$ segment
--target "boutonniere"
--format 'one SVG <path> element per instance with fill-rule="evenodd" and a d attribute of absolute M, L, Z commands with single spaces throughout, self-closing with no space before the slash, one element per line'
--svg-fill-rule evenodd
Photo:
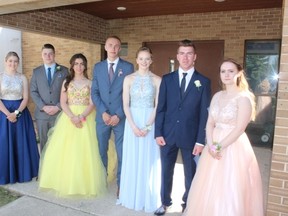
<path fill-rule="evenodd" d="M 123 74 L 122 69 L 119 69 L 118 72 L 118 77 L 122 76 Z"/>
<path fill-rule="evenodd" d="M 195 80 L 194 83 L 195 85 L 198 89 L 199 92 L 199 88 L 202 86 L 200 81 L 199 80 Z"/>
<path fill-rule="evenodd" d="M 61 70 L 61 66 L 59 65 L 57 66 L 56 67 L 56 71 L 60 71 Z"/>
<path fill-rule="evenodd" d="M 61 71 L 61 66 L 59 65 L 57 65 L 55 69 L 56 72 Z M 58 76 L 60 79 L 62 77 L 62 73 L 59 73 Z"/>

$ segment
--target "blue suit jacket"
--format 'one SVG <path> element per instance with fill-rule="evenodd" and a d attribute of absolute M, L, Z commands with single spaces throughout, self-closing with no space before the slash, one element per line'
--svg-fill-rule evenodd
<path fill-rule="evenodd" d="M 211 97 L 211 93 L 210 80 L 195 70 L 185 92 L 183 99 L 181 99 L 179 81 L 178 70 L 171 73 L 164 75 L 161 82 L 156 116 L 155 125 L 155 137 L 163 136 L 167 145 L 171 145 L 176 144 L 177 147 L 187 149 L 193 149 L 196 142 L 203 144 L 205 144 L 205 129 L 208 116 L 208 109 Z M 196 79 L 200 81 L 202 87 L 196 87 L 195 83 Z"/>
<path fill-rule="evenodd" d="M 134 70 L 134 66 L 130 63 L 121 59 L 119 59 L 111 85 L 110 84 L 108 72 L 108 64 L 106 59 L 100 62 L 95 64 L 93 74 L 93 79 L 92 83 L 91 94 L 92 100 L 96 107 L 97 112 L 96 113 L 96 121 L 103 122 L 102 115 L 105 111 L 111 115 L 115 114 L 121 119 L 119 120 L 125 119 L 123 108 L 122 94 L 124 77 L 129 74 L 131 74 Z"/>

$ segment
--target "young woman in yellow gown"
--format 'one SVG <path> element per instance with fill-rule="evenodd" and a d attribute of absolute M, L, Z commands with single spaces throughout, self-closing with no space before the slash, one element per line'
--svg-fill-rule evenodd
<path fill-rule="evenodd" d="M 70 61 L 70 74 L 63 83 L 60 100 L 63 111 L 59 116 L 54 127 L 49 132 L 48 140 L 42 153 L 41 158 L 39 181 L 39 186 L 40 190 L 50 190 L 55 192 L 59 196 L 66 197 L 75 196 L 94 197 L 105 193 L 107 189 L 107 177 L 106 172 L 100 157 L 96 136 L 95 113 L 95 108 L 90 98 L 91 81 L 87 77 L 87 58 L 82 54 L 74 54 Z"/>

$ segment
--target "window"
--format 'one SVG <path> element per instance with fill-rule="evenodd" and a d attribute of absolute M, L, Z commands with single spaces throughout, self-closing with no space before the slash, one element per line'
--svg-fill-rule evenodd
<path fill-rule="evenodd" d="M 244 65 L 250 87 L 254 93 L 256 98 L 256 117 L 255 122 L 251 123 L 248 129 L 251 128 L 247 132 L 252 144 L 256 145 L 267 146 L 267 145 L 272 147 L 274 127 L 275 121 L 276 99 L 278 80 L 279 64 L 281 41 L 279 40 L 247 40 L 245 43 L 245 61 Z"/>

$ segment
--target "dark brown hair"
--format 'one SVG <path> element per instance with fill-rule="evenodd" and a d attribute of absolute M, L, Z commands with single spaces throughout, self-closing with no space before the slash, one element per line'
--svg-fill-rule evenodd
<path fill-rule="evenodd" d="M 195 54 L 196 52 L 196 47 L 194 43 L 190 40 L 186 39 L 183 40 L 178 43 L 178 51 L 180 47 L 193 47 Z"/>
<path fill-rule="evenodd" d="M 66 77 L 66 81 L 64 85 L 65 91 L 66 92 L 68 88 L 69 83 L 73 80 L 75 76 L 75 72 L 73 67 L 74 67 L 76 59 L 82 59 L 83 61 L 84 66 L 85 68 L 83 72 L 84 78 L 85 76 L 88 80 L 87 67 L 87 59 L 82 53 L 79 53 L 75 54 L 71 57 L 70 62 L 70 67 L 69 71 L 70 71 L 69 75 Z"/>
<path fill-rule="evenodd" d="M 52 49 L 55 54 L 55 49 L 53 45 L 48 43 L 46 45 L 45 43 L 42 47 L 42 51 L 44 49 Z"/>

